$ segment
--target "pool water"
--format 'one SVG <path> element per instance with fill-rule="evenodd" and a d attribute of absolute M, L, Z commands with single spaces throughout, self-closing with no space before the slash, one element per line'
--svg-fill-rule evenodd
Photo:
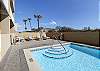
<path fill-rule="evenodd" d="M 75 44 L 70 44 L 68 45 L 64 45 L 65 49 L 70 51 L 68 53 L 68 54 L 73 53 L 73 54 L 69 56 L 69 55 L 66 54 L 68 57 L 56 59 L 57 58 L 52 58 L 44 56 L 43 54 L 47 54 L 44 52 L 46 51 L 50 48 L 47 48 L 39 50 L 34 50 L 32 53 L 33 59 L 37 61 L 39 63 L 41 70 L 42 71 L 100 71 L 100 50 L 89 48 L 88 48 L 84 46 L 80 46 Z M 63 56 L 63 54 L 61 55 L 56 55 L 50 54 L 51 57 L 52 55 L 56 57 Z"/>

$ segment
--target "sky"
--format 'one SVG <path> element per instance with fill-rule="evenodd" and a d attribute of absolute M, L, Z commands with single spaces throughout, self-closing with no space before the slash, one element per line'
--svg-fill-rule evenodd
<path fill-rule="evenodd" d="M 62 26 L 71 27 L 77 29 L 81 29 L 81 28 L 90 26 L 92 28 L 100 28 L 100 4 L 99 0 L 15 0 L 15 18 L 17 29 L 15 30 L 20 31 L 24 31 L 24 25 L 25 27 L 23 20 L 23 19 L 27 19 L 28 17 L 32 19 L 31 21 L 32 25 L 33 28 L 37 28 L 37 22 L 35 18 L 34 19 L 34 14 L 38 14 L 37 13 L 41 15 L 43 17 L 40 20 L 40 27 L 51 28 L 53 28 L 57 26 Z M 30 29 L 29 22 L 27 22 L 27 27 L 29 31 Z"/>

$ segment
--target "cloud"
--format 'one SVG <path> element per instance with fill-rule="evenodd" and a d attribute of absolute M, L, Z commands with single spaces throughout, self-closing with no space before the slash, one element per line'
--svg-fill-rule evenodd
<path fill-rule="evenodd" d="M 48 22 L 41 23 L 42 25 L 46 24 L 44 25 L 49 24 L 57 24 L 55 21 L 51 20 L 51 21 L 47 23 Z"/>
<path fill-rule="evenodd" d="M 51 20 L 52 21 L 48 23 L 52 24 L 57 24 L 55 21 Z"/>
<path fill-rule="evenodd" d="M 19 30 L 17 29 L 22 28 L 22 25 L 19 25 L 19 23 L 15 23 L 15 30 Z"/>

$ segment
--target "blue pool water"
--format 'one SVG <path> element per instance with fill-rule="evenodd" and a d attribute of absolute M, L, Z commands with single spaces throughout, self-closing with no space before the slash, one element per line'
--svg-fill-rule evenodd
<path fill-rule="evenodd" d="M 33 59 L 37 61 L 38 62 L 40 66 L 42 71 L 100 71 L 100 50 L 90 48 L 84 47 L 86 46 L 81 46 L 74 44 L 70 44 L 68 45 L 64 45 L 64 46 L 67 51 L 67 53 L 65 54 L 59 55 L 61 54 L 52 54 L 53 53 L 56 51 L 56 53 L 58 53 L 58 51 L 54 50 L 55 51 L 50 50 L 50 48 L 47 48 L 39 50 L 34 50 L 32 53 Z M 48 51 L 52 53 L 45 52 Z M 62 48 L 61 51 L 62 53 Z M 46 55 L 48 56 L 43 56 Z M 64 57 L 66 58 L 61 58 Z"/>

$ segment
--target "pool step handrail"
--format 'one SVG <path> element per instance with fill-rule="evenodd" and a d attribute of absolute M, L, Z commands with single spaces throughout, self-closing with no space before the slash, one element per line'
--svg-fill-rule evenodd
<path fill-rule="evenodd" d="M 66 53 L 66 50 L 62 43 L 58 40 L 57 40 L 63 48 Z M 53 33 L 54 38 L 57 39 L 57 38 Z M 57 30 L 56 33 L 58 33 Z"/>

